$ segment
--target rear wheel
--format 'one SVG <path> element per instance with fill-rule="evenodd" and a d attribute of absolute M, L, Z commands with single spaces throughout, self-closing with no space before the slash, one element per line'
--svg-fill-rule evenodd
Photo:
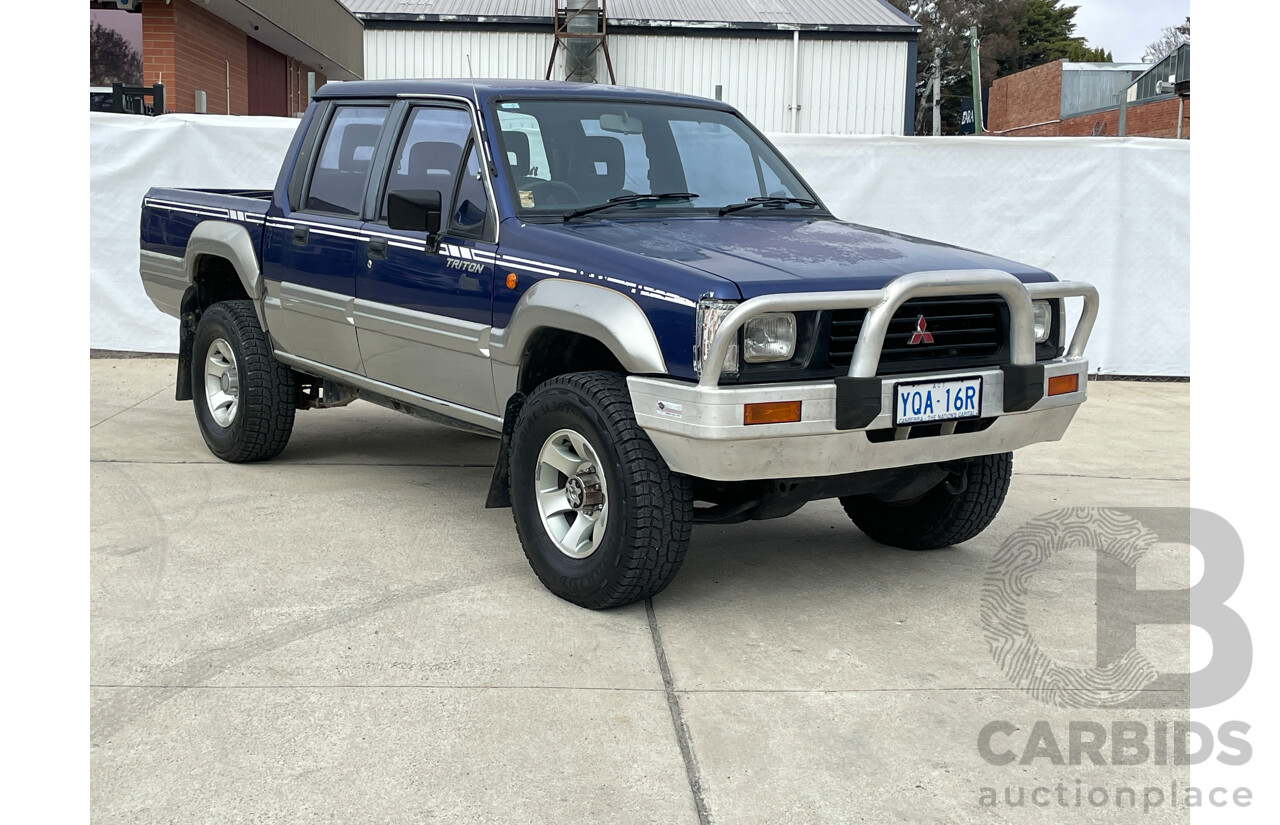
<path fill-rule="evenodd" d="M 1012 452 L 966 460 L 963 471 L 950 477 L 914 501 L 902 503 L 886 502 L 869 495 L 843 497 L 839 500 L 852 521 L 869 537 L 883 544 L 911 550 L 931 550 L 951 546 L 974 538 L 989 526 L 999 512 L 1007 493 L 1012 475 Z"/>
<path fill-rule="evenodd" d="M 229 462 L 249 462 L 272 458 L 283 450 L 290 437 L 295 416 L 297 387 L 295 373 L 275 359 L 250 301 L 227 301 L 214 304 L 202 314 L 194 339 L 193 354 L 199 360 L 192 371 L 192 392 L 197 420 L 205 442 L 214 455 Z"/>
<path fill-rule="evenodd" d="M 512 437 L 510 484 L 513 517 L 525 555 L 542 583 L 559 597 L 588 608 L 601 609 L 628 604 L 657 594 L 673 581 L 688 547 L 693 511 L 690 479 L 671 472 L 635 419 L 624 377 L 611 372 L 585 372 L 562 375 L 539 386 L 521 409 Z"/>

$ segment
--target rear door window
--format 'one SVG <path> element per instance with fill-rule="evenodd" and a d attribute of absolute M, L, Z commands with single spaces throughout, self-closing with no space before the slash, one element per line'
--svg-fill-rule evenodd
<path fill-rule="evenodd" d="M 323 140 L 305 201 L 305 210 L 352 217 L 358 216 L 371 170 L 374 153 L 388 109 L 382 106 L 339 106 L 335 111 Z"/>

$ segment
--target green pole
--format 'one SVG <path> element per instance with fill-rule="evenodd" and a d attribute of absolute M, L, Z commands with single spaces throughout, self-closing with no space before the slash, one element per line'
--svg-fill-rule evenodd
<path fill-rule="evenodd" d="M 981 136 L 984 132 L 981 105 L 982 101 L 981 92 L 980 57 L 979 53 L 980 45 L 978 28 L 975 24 L 969 32 L 971 39 L 971 51 L 973 98 L 975 136 Z"/>

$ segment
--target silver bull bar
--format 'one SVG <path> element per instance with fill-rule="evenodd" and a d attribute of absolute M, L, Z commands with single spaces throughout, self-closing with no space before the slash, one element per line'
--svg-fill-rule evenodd
<path fill-rule="evenodd" d="M 766 295 L 744 301 L 724 318 L 713 337 L 698 385 L 705 389 L 715 388 L 719 382 L 729 347 L 736 341 L 738 331 L 749 319 L 772 312 L 812 311 L 862 308 L 868 310 L 853 353 L 847 378 L 870 379 L 876 376 L 888 326 L 895 313 L 908 300 L 921 297 L 942 297 L 993 293 L 1005 301 L 1010 310 L 1009 345 L 1013 367 L 1027 367 L 1036 364 L 1032 300 L 1083 297 L 1085 307 L 1064 357 L 1081 359 L 1098 314 L 1099 300 L 1096 288 L 1083 282 L 1056 282 L 1024 284 L 1011 274 L 997 270 L 944 270 L 903 275 L 877 290 Z"/>

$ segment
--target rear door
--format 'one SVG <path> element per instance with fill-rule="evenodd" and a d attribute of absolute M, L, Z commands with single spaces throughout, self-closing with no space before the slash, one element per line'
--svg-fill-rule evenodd
<path fill-rule="evenodd" d="M 367 238 L 366 255 L 357 285 L 356 328 L 366 371 L 370 378 L 437 399 L 489 413 L 497 413 L 487 347 L 491 322 L 496 234 L 496 221 L 488 182 L 470 110 L 463 104 L 440 103 L 407 106 L 399 119 L 398 133 L 375 199 L 370 200 L 370 221 L 361 228 Z M 388 195 L 400 190 L 433 190 L 441 192 L 442 233 L 430 242 L 424 232 L 389 229 L 386 219 Z"/>
<path fill-rule="evenodd" d="M 366 238 L 361 232 L 361 213 L 372 172 L 374 153 L 389 110 L 388 104 L 376 102 L 345 102 L 331 105 L 308 166 L 293 173 L 306 175 L 297 203 L 283 205 L 283 215 L 269 218 L 264 236 L 263 263 L 268 292 L 267 308 L 268 326 L 278 345 L 294 356 L 357 374 L 363 371 L 354 320 L 357 271 L 366 265 Z"/>

